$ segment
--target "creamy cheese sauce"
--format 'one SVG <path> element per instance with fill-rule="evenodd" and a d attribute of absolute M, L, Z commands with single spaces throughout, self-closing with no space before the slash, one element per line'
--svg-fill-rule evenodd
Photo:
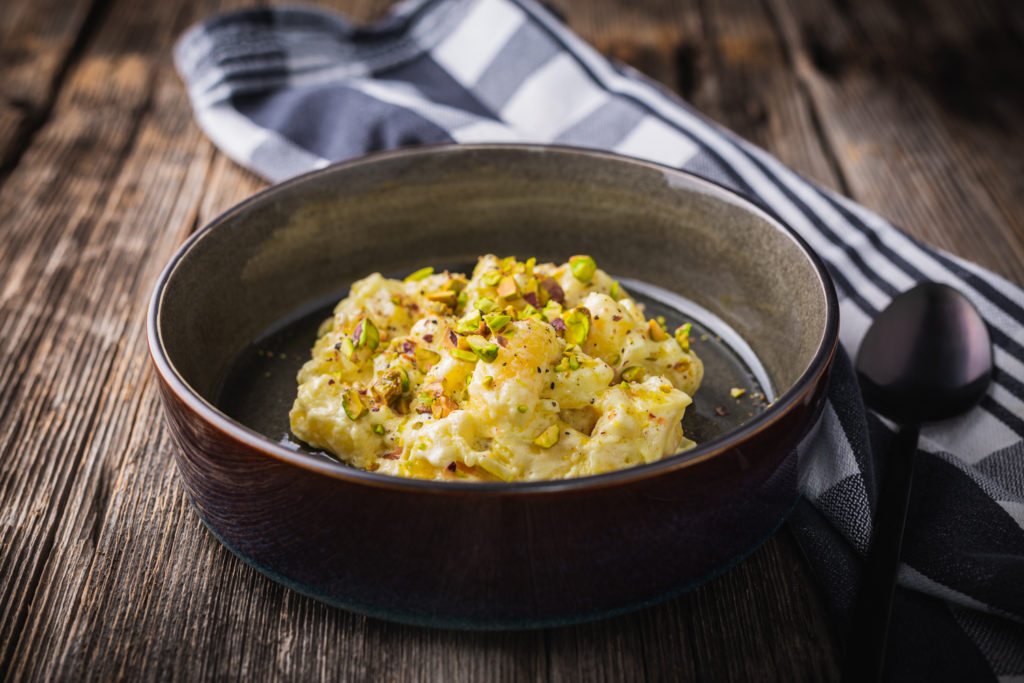
<path fill-rule="evenodd" d="M 309 361 L 299 370 L 298 393 L 290 414 L 291 430 L 298 438 L 360 468 L 400 476 L 434 479 L 531 480 L 579 477 L 657 460 L 695 445 L 683 435 L 680 421 L 703 377 L 703 364 L 689 347 L 688 325 L 669 332 L 660 321 L 645 319 L 643 309 L 588 256 L 577 256 L 560 265 L 482 256 L 470 277 L 423 268 L 402 281 L 375 274 L 356 282 L 321 327 Z"/>

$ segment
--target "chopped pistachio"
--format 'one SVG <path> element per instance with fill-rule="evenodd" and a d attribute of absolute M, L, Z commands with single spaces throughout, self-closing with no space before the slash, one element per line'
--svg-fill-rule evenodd
<path fill-rule="evenodd" d="M 507 298 L 512 298 L 518 295 L 518 287 L 515 280 L 512 276 L 504 276 L 501 280 L 497 288 L 497 293 L 500 297 Z"/>
<path fill-rule="evenodd" d="M 477 358 L 477 355 L 471 351 L 466 350 L 459 348 L 455 348 L 450 351 L 450 355 L 457 360 L 468 362 L 476 362 Z"/>
<path fill-rule="evenodd" d="M 578 358 L 575 354 L 568 357 L 569 368 L 574 371 L 579 369 L 580 365 Z"/>
<path fill-rule="evenodd" d="M 686 352 L 690 352 L 690 341 L 689 337 L 692 327 L 692 323 L 687 323 L 676 329 L 674 336 L 682 351 Z"/>
<path fill-rule="evenodd" d="M 457 303 L 458 297 L 457 291 L 449 290 L 438 290 L 440 291 L 431 292 L 426 295 L 426 299 L 454 308 Z"/>
<path fill-rule="evenodd" d="M 624 297 L 621 296 L 622 293 L 620 283 L 617 281 L 613 281 L 610 290 L 610 295 L 612 299 L 617 301 Z"/>
<path fill-rule="evenodd" d="M 381 435 L 381 436 L 385 434 L 385 429 L 383 425 L 381 424 L 376 424 L 373 426 L 373 430 L 376 434 Z"/>
<path fill-rule="evenodd" d="M 551 447 L 558 443 L 560 434 L 560 430 L 557 424 L 554 424 L 545 429 L 533 442 L 536 445 L 546 449 Z"/>
<path fill-rule="evenodd" d="M 596 263 L 592 257 L 584 255 L 577 255 L 570 258 L 569 262 L 571 271 L 574 277 L 585 284 L 590 283 L 596 270 Z"/>
<path fill-rule="evenodd" d="M 485 273 L 481 278 L 483 283 L 488 286 L 494 286 L 498 285 L 502 277 L 501 272 L 497 270 L 492 270 Z"/>
<path fill-rule="evenodd" d="M 463 290 L 458 293 L 456 300 L 456 309 L 460 309 L 464 308 L 468 300 L 468 296 L 465 290 Z"/>
<path fill-rule="evenodd" d="M 431 414 L 436 419 L 442 419 L 458 408 L 457 403 L 450 397 L 442 395 L 431 405 Z"/>
<path fill-rule="evenodd" d="M 410 387 L 410 381 L 407 373 L 404 369 L 400 368 L 398 370 L 400 378 L 400 385 L 403 393 L 408 392 Z"/>
<path fill-rule="evenodd" d="M 378 330 L 370 318 L 368 317 L 362 319 L 357 326 L 354 334 L 355 338 L 355 348 L 367 347 L 371 349 L 376 349 L 379 345 L 380 338 Z"/>
<path fill-rule="evenodd" d="M 351 339 L 346 337 L 341 340 L 341 347 L 340 349 L 347 359 L 353 360 L 355 355 L 355 348 L 353 343 Z"/>
<path fill-rule="evenodd" d="M 485 297 L 479 297 L 474 303 L 474 307 L 483 313 L 489 313 L 496 308 L 496 304 L 492 299 Z"/>
<path fill-rule="evenodd" d="M 401 370 L 389 369 L 382 373 L 370 387 L 371 391 L 378 401 L 386 405 L 389 405 L 398 399 L 403 394 L 401 379 Z"/>
<path fill-rule="evenodd" d="M 467 314 L 456 323 L 455 331 L 460 334 L 471 334 L 478 331 L 482 320 L 481 312 L 477 309 L 475 309 Z"/>
<path fill-rule="evenodd" d="M 476 335 L 468 337 L 467 341 L 472 351 L 483 361 L 489 363 L 494 361 L 498 354 L 498 348 L 497 344 L 490 342 L 483 337 Z"/>
<path fill-rule="evenodd" d="M 746 393 L 746 389 L 734 387 L 730 389 L 730 395 L 734 398 L 738 398 L 742 396 Z"/>
<path fill-rule="evenodd" d="M 517 404 L 516 408 L 519 413 L 526 413 L 528 409 L 526 405 L 521 404 Z"/>
<path fill-rule="evenodd" d="M 490 389 L 493 385 L 493 376 L 486 376 L 482 378 L 481 383 L 484 387 Z"/>
<path fill-rule="evenodd" d="M 563 372 L 568 369 L 568 365 L 567 360 L 563 358 L 553 368 L 555 372 Z"/>
<path fill-rule="evenodd" d="M 434 268 L 429 266 L 420 269 L 414 272 L 405 278 L 406 283 L 407 282 L 419 281 L 433 274 L 434 272 Z"/>
<path fill-rule="evenodd" d="M 622 370 L 621 376 L 624 381 L 633 382 L 641 380 L 645 370 L 640 366 L 630 366 Z"/>
<path fill-rule="evenodd" d="M 500 314 L 492 314 L 484 317 L 484 322 L 491 331 L 496 334 L 506 327 L 511 320 L 510 315 Z"/>
<path fill-rule="evenodd" d="M 469 282 L 462 274 L 456 273 L 450 275 L 450 278 L 445 285 L 445 289 L 458 292 L 463 290 Z"/>
<path fill-rule="evenodd" d="M 536 257 L 529 257 L 525 263 L 525 272 L 528 274 L 532 274 L 536 265 Z"/>
<path fill-rule="evenodd" d="M 354 389 L 349 389 L 342 397 L 342 406 L 344 411 L 349 418 L 354 421 L 367 413 L 367 409 L 360 397 L 358 392 Z"/>
<path fill-rule="evenodd" d="M 587 338 L 590 330 L 590 311 L 583 307 L 577 307 L 563 316 L 563 320 L 566 326 L 564 333 L 565 342 L 572 344 L 582 345 Z"/>
<path fill-rule="evenodd" d="M 551 321 L 560 316 L 563 310 L 562 306 L 557 301 L 549 300 L 542 310 L 542 314 L 547 321 Z"/>
<path fill-rule="evenodd" d="M 651 339 L 656 342 L 660 342 L 669 339 L 668 335 L 661 325 L 657 320 L 652 319 L 648 321 L 648 326 Z"/>
<path fill-rule="evenodd" d="M 417 347 L 414 352 L 414 356 L 418 367 L 424 371 L 428 370 L 440 360 L 440 355 L 432 350 L 420 347 Z"/>

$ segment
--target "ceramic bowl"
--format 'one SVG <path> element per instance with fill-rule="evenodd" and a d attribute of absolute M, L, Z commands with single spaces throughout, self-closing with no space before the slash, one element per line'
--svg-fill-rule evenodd
<path fill-rule="evenodd" d="M 817 423 L 837 342 L 838 310 L 834 289 L 820 261 L 790 229 L 748 201 L 714 184 L 679 171 L 603 153 L 543 146 L 454 146 L 404 150 L 360 158 L 274 186 L 221 215 L 184 244 L 158 279 L 149 310 L 148 335 L 181 480 L 205 525 L 236 555 L 273 579 L 325 602 L 369 615 L 427 625 L 473 628 L 521 628 L 589 620 L 642 607 L 697 585 L 743 558 L 775 531 L 797 499 L 797 453 Z M 349 283 L 374 271 L 402 275 L 425 265 L 472 264 L 484 252 L 562 262 L 574 253 L 590 253 L 607 272 L 694 304 L 699 316 L 710 316 L 696 351 L 710 359 L 729 346 L 744 346 L 757 357 L 710 366 L 688 415 L 698 447 L 652 464 L 575 480 L 501 483 L 440 482 L 401 479 L 355 469 L 290 443 L 285 435 L 296 370 L 314 342 L 316 313 L 345 294 Z M 740 400 L 727 396 L 730 382 L 758 379 L 757 361 L 776 394 L 769 406 L 752 390 Z"/>

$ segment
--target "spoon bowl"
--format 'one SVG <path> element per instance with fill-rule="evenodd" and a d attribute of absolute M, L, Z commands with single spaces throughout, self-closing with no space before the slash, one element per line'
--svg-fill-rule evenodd
<path fill-rule="evenodd" d="M 992 375 L 992 348 L 987 326 L 975 308 L 959 291 L 941 283 L 925 282 L 896 297 L 876 319 L 863 339 L 856 360 L 856 367 L 865 402 L 873 410 L 901 424 L 918 424 L 951 418 L 968 410 L 978 402 L 987 390 Z"/>
<path fill-rule="evenodd" d="M 977 404 L 986 392 L 992 377 L 993 361 L 992 345 L 986 324 L 972 304 L 956 290 L 942 283 L 924 282 L 898 296 L 876 318 L 863 339 L 855 365 L 866 406 L 900 425 L 885 457 L 885 461 L 871 543 L 852 620 L 843 681 L 877 681 L 882 678 L 890 614 L 910 493 L 920 425 L 957 416 Z"/>

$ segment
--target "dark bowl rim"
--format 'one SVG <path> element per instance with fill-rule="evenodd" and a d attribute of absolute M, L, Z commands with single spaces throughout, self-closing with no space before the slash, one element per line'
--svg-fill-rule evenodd
<path fill-rule="evenodd" d="M 147 341 L 152 362 L 165 387 L 211 428 L 260 453 L 297 467 L 353 483 L 394 490 L 457 494 L 515 495 L 601 488 L 658 476 L 667 471 L 688 467 L 719 455 L 777 423 L 801 403 L 829 370 L 838 347 L 839 306 L 834 284 L 822 260 L 796 231 L 757 201 L 719 183 L 681 169 L 600 150 L 563 145 L 518 143 L 445 144 L 415 146 L 370 153 L 319 168 L 270 186 L 228 208 L 190 236 L 171 257 L 155 283 L 147 313 Z M 386 160 L 429 155 L 495 152 L 572 154 L 643 167 L 683 178 L 754 213 L 793 240 L 813 266 L 826 302 L 824 331 L 810 364 L 785 393 L 747 422 L 689 450 L 652 462 L 609 472 L 570 479 L 503 482 L 471 482 L 412 479 L 366 471 L 308 453 L 289 449 L 232 419 L 194 390 L 175 368 L 163 346 L 158 315 L 165 287 L 179 264 L 205 235 L 248 207 L 319 176 Z"/>

